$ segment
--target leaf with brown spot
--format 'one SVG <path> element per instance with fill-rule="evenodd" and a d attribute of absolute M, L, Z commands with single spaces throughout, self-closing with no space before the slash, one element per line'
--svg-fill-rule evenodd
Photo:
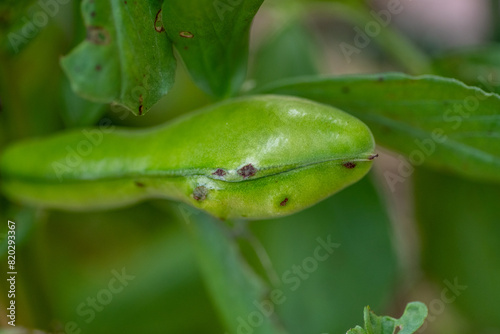
<path fill-rule="evenodd" d="M 164 30 L 161 18 L 161 0 L 134 2 L 129 4 L 116 0 L 101 1 L 83 0 L 81 8 L 87 30 L 87 38 L 60 61 L 61 65 L 69 78 L 73 90 L 81 96 L 95 102 L 119 104 L 137 115 L 144 114 L 163 96 L 168 92 L 173 84 L 175 75 L 176 61 L 173 55 L 171 43 L 167 38 L 157 33 Z"/>
<path fill-rule="evenodd" d="M 206 92 L 220 97 L 233 95 L 240 90 L 241 85 L 245 79 L 247 66 L 249 34 L 251 23 L 263 0 L 228 1 L 196 0 L 170 0 L 164 2 L 162 10 L 164 27 L 196 84 Z"/>

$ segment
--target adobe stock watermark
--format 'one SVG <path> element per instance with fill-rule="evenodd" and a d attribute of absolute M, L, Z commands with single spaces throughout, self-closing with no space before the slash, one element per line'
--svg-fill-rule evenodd
<path fill-rule="evenodd" d="M 352 61 L 352 56 L 355 54 L 360 54 L 362 50 L 370 45 L 371 41 L 381 33 L 382 29 L 386 27 L 391 23 L 393 16 L 402 13 L 405 7 L 400 0 L 389 0 L 387 3 L 386 8 L 378 11 L 370 10 L 370 15 L 372 16 L 373 20 L 368 21 L 365 25 L 363 29 L 357 26 L 353 28 L 356 34 L 352 44 L 344 42 L 340 43 L 339 47 L 349 65 Z M 411 2 L 413 0 L 406 0 L 407 2 Z"/>
<path fill-rule="evenodd" d="M 416 148 L 409 153 L 408 159 L 402 155 L 398 155 L 399 162 L 396 173 L 389 171 L 384 171 L 384 177 L 391 191 L 395 192 L 398 184 L 406 181 L 414 172 L 416 167 L 421 166 L 431 155 L 435 153 L 437 146 L 446 142 L 449 138 L 441 127 L 433 129 L 428 138 L 416 138 L 414 141 Z M 481 101 L 483 101 L 489 96 L 481 94 L 481 91 L 475 90 L 473 95 L 469 95 L 460 103 L 455 103 L 452 107 L 445 110 L 442 119 L 444 123 L 450 123 L 452 130 L 458 130 L 466 119 L 470 117 L 472 113 L 478 109 Z M 493 86 L 499 87 L 500 82 L 495 82 L 491 74 L 487 79 L 482 76 L 477 79 L 491 91 L 495 91 Z"/>
<path fill-rule="evenodd" d="M 427 317 L 423 325 L 419 329 L 416 333 L 422 333 L 428 326 L 428 324 L 434 322 L 440 314 L 441 315 L 445 310 L 447 305 L 454 302 L 468 287 L 467 285 L 460 285 L 457 277 L 454 277 L 453 283 L 448 280 L 444 280 L 443 282 L 446 287 L 441 290 L 440 298 L 433 299 L 428 305 L 429 312 Z"/>
<path fill-rule="evenodd" d="M 110 271 L 113 277 L 108 282 L 107 287 L 98 291 L 95 296 L 89 297 L 78 305 L 75 311 L 78 316 L 83 319 L 85 323 L 89 324 L 96 318 L 96 314 L 103 311 L 107 305 L 109 305 L 113 300 L 114 296 L 120 293 L 128 286 L 130 282 L 134 280 L 135 276 L 126 273 L 126 269 L 122 267 L 121 272 L 114 269 Z M 81 334 L 82 330 L 77 321 L 69 321 L 64 325 L 64 329 L 55 334 Z"/>
<path fill-rule="evenodd" d="M 310 278 L 313 273 L 318 269 L 319 264 L 328 260 L 335 250 L 341 246 L 341 244 L 332 242 L 330 234 L 326 239 L 319 237 L 316 240 L 318 244 L 314 250 L 311 256 L 304 258 L 299 265 L 294 265 L 289 269 L 284 272 L 281 276 L 281 283 L 288 289 L 275 288 L 269 292 L 269 298 L 262 300 L 255 300 L 253 303 L 255 310 L 251 312 L 246 316 L 239 316 L 236 320 L 236 330 L 235 334 L 253 334 L 256 329 L 263 325 L 265 318 L 269 318 L 274 314 L 276 305 L 281 305 L 286 302 L 287 298 L 286 292 L 293 292 L 298 290 L 304 281 Z"/>
<path fill-rule="evenodd" d="M 48 23 L 50 18 L 56 17 L 60 10 L 60 5 L 68 4 L 71 0 L 39 0 L 36 4 L 32 6 L 27 15 L 22 17 L 21 21 L 23 25 L 21 29 L 17 32 L 10 32 L 7 37 L 11 46 L 15 53 L 19 52 L 21 46 L 26 44 L 38 34 L 40 30 L 44 28 Z"/>
<path fill-rule="evenodd" d="M 227 11 L 231 12 L 238 6 L 243 3 L 243 0 L 214 0 L 212 4 L 220 20 L 222 21 L 224 20 L 224 16 Z"/>

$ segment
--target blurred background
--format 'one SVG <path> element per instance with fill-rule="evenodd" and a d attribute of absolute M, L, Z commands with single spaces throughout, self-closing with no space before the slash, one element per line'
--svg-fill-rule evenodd
<path fill-rule="evenodd" d="M 500 215 L 498 209 L 500 185 L 479 183 L 419 167 L 409 179 L 390 188 L 382 173 L 399 168 L 397 155 L 379 146 L 381 157 L 368 177 L 324 202 L 291 217 L 249 223 L 244 232 L 232 227 L 239 249 L 247 262 L 268 284 L 284 291 L 285 301 L 276 307 L 274 316 L 291 333 L 343 333 L 362 322 L 363 307 L 369 304 L 376 313 L 399 317 L 407 302 L 418 300 L 429 306 L 429 317 L 421 333 L 500 334 L 500 312 L 496 304 L 500 297 Z M 219 246 L 203 244 L 196 232 L 199 225 L 220 224 L 202 214 L 171 201 L 153 200 L 118 210 L 75 213 L 37 210 L 14 203 L 0 195 L 1 268 L 5 268 L 7 219 L 17 222 L 17 326 L 49 333 L 267 333 L 261 326 L 227 328 L 228 321 L 216 289 L 216 265 L 209 267 L 205 255 Z M 284 78 L 318 74 L 330 75 L 398 71 L 414 74 L 435 74 L 451 77 L 496 93 L 500 90 L 500 1 L 491 0 L 347 1 L 266 0 L 255 18 L 251 33 L 250 64 L 244 91 Z M 8 33 L 26 28 L 24 18 L 31 18 L 43 8 L 38 1 L 1 1 L 0 7 L 0 150 L 10 143 L 26 138 L 42 137 L 67 129 L 94 125 L 108 117 L 117 126 L 150 127 L 216 101 L 196 87 L 179 61 L 174 88 L 144 117 L 111 110 L 110 106 L 86 101 L 73 93 L 58 61 L 86 37 L 77 0 L 60 5 L 23 40 L 9 40 Z M 355 45 L 359 28 L 376 19 L 374 15 L 397 1 L 403 9 L 358 52 L 348 53 L 345 45 Z M 320 237 L 341 245 L 329 257 L 306 275 L 295 274 L 292 269 L 312 256 Z M 9 327 L 6 321 L 7 295 L 6 270 L 2 269 L 0 292 L 0 333 Z M 121 276 L 123 287 L 111 293 L 110 282 Z M 246 269 L 227 267 L 218 272 L 225 273 Z M 236 294 L 228 303 L 238 303 Z M 243 313 L 242 322 L 252 321 Z"/>

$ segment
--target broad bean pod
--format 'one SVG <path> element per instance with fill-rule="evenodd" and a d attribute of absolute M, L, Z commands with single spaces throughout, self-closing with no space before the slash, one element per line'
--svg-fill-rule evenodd
<path fill-rule="evenodd" d="M 70 210 L 105 209 L 127 205 L 149 198 L 166 198 L 184 202 L 222 219 L 231 218 L 259 219 L 287 215 L 308 207 L 362 178 L 369 170 L 375 157 L 373 136 L 365 124 L 343 111 L 307 100 L 294 97 L 263 95 L 228 100 L 188 114 L 161 126 L 145 129 L 124 129 L 116 127 L 103 132 L 96 128 L 69 131 L 46 138 L 24 141 L 8 147 L 0 158 L 1 188 L 9 198 L 34 206 Z"/>

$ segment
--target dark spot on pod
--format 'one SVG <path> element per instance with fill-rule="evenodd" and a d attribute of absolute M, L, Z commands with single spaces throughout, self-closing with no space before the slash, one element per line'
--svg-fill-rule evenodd
<path fill-rule="evenodd" d="M 160 9 L 157 13 L 155 18 L 154 27 L 156 31 L 156 32 L 160 33 L 164 31 L 165 31 L 162 21 L 162 10 Z"/>
<path fill-rule="evenodd" d="M 93 11 L 90 13 L 91 17 L 95 17 L 96 14 L 95 11 Z"/>
<path fill-rule="evenodd" d="M 226 175 L 226 172 L 222 169 L 218 168 L 220 169 L 218 169 L 213 173 L 212 174 L 212 175 L 216 175 L 217 176 L 222 177 Z"/>
<path fill-rule="evenodd" d="M 127 4 L 127 1 L 124 1 L 124 4 Z"/>
<path fill-rule="evenodd" d="M 343 86 L 341 90 L 343 92 L 341 93 L 348 94 L 350 92 L 350 88 L 346 86 Z"/>
<path fill-rule="evenodd" d="M 97 71 L 101 71 L 102 67 L 101 65 L 96 65 L 95 70 Z"/>
<path fill-rule="evenodd" d="M 187 50 L 190 48 L 188 46 L 184 46 L 184 49 Z"/>
<path fill-rule="evenodd" d="M 288 198 L 285 198 L 280 204 L 280 206 L 286 206 L 287 202 L 288 202 Z"/>
<path fill-rule="evenodd" d="M 179 36 L 185 38 L 193 38 L 194 36 L 191 32 L 185 31 L 181 31 L 180 33 L 179 31 Z"/>
<path fill-rule="evenodd" d="M 204 186 L 199 186 L 195 188 L 193 192 L 193 198 L 198 201 L 202 201 L 205 200 L 208 194 L 208 189 Z"/>
<path fill-rule="evenodd" d="M 352 169 L 356 167 L 356 164 L 352 162 L 347 162 L 343 164 L 343 166 L 349 169 Z"/>
<path fill-rule="evenodd" d="M 257 169 L 251 164 L 247 164 L 249 165 L 244 166 L 237 171 L 239 175 L 240 175 L 244 178 L 247 178 L 255 175 L 257 171 Z"/>
<path fill-rule="evenodd" d="M 379 156 L 378 154 L 373 154 L 375 155 L 371 155 L 368 159 L 369 160 L 373 160 Z"/>
<path fill-rule="evenodd" d="M 384 77 L 380 76 L 379 78 L 378 76 L 378 81 L 381 82 L 383 82 L 385 80 Z"/>
<path fill-rule="evenodd" d="M 141 182 L 137 181 L 135 181 L 135 185 L 138 187 L 142 187 L 141 188 L 145 187 L 145 184 Z"/>

